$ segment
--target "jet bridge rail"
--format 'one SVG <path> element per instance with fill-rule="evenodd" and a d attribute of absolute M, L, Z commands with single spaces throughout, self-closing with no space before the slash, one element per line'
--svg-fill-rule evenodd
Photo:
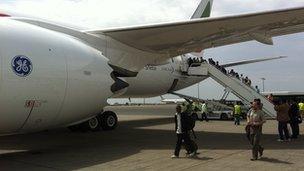
<path fill-rule="evenodd" d="M 187 74 L 192 75 L 194 69 L 195 70 L 205 71 L 200 74 L 206 76 L 206 74 L 212 78 L 220 84 L 226 88 L 229 88 L 232 92 L 234 94 L 239 98 L 246 104 L 248 105 L 255 99 L 260 99 L 263 104 L 263 106 L 262 110 L 269 116 L 273 118 L 277 117 L 276 116 L 276 113 L 274 109 L 274 105 L 268 101 L 268 99 L 262 95 L 258 93 L 252 88 L 247 85 L 246 85 L 236 78 L 228 76 L 212 65 L 207 63 L 202 63 L 201 66 L 193 68 L 191 67 L 189 68 L 191 72 Z M 198 76 L 198 72 L 196 72 L 195 75 Z"/>

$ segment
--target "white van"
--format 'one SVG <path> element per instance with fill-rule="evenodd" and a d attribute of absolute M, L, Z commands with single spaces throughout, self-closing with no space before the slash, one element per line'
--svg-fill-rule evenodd
<path fill-rule="evenodd" d="M 231 110 L 218 110 L 216 111 L 211 111 L 207 114 L 207 118 L 210 119 L 228 120 L 233 119 L 233 111 Z M 202 118 L 202 113 L 200 112 L 197 113 L 198 117 L 198 120 L 201 120 Z"/>

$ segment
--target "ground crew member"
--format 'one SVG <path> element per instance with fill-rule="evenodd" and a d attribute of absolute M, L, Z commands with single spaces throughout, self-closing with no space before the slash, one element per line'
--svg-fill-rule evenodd
<path fill-rule="evenodd" d="M 237 102 L 234 107 L 234 122 L 235 120 L 234 124 L 236 125 L 240 125 L 241 110 L 241 107 L 238 102 Z"/>
<path fill-rule="evenodd" d="M 209 120 L 207 116 L 208 112 L 207 103 L 203 101 L 202 104 L 203 102 L 202 107 L 202 111 L 201 109 L 202 113 L 202 117 L 201 121 L 203 121 L 205 119 L 207 123 Z"/>
<path fill-rule="evenodd" d="M 192 115 L 194 111 L 195 107 L 195 104 L 193 103 L 194 102 L 186 99 L 186 103 L 185 101 L 182 105 L 182 112 L 184 112 L 188 114 L 188 115 Z"/>
<path fill-rule="evenodd" d="M 304 117 L 304 103 L 302 102 L 301 102 L 298 104 L 300 113 L 302 118 Z"/>

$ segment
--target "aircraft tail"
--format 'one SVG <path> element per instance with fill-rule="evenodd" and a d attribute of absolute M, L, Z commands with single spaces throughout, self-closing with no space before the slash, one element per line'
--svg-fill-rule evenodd
<path fill-rule="evenodd" d="M 213 0 L 201 0 L 201 1 L 191 18 L 192 19 L 202 18 L 206 18 L 210 17 L 211 13 L 212 6 L 213 4 Z"/>
<path fill-rule="evenodd" d="M 191 18 L 192 19 L 205 18 L 209 18 L 211 15 L 211 11 L 213 3 L 213 0 L 201 0 L 201 1 L 198 6 L 194 13 L 193 14 Z M 204 54 L 204 53 L 203 49 L 197 49 L 196 51 L 191 53 L 192 55 L 197 56 L 203 56 Z"/>

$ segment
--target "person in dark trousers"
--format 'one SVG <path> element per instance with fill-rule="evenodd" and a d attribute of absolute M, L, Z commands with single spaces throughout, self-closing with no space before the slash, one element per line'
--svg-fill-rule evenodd
<path fill-rule="evenodd" d="M 277 118 L 276 118 L 278 122 L 278 127 L 279 137 L 278 141 L 290 141 L 290 137 L 287 125 L 290 120 L 290 118 L 288 114 L 289 109 L 289 105 L 286 102 L 286 100 L 281 100 L 280 102 L 276 101 L 274 102 L 275 106 L 274 108 L 277 113 Z"/>
<path fill-rule="evenodd" d="M 201 121 L 206 120 L 204 121 L 209 122 L 208 115 L 207 117 L 208 111 L 207 103 L 204 101 L 201 102 L 203 103 L 202 106 L 201 110 L 202 114 L 201 113 L 202 118 Z"/>
<path fill-rule="evenodd" d="M 289 111 L 288 111 L 290 119 L 290 125 L 292 130 L 292 134 L 291 138 L 293 139 L 297 139 L 299 134 L 299 123 L 302 119 L 300 115 L 299 108 L 298 109 L 298 104 L 293 101 L 291 101 Z"/>
<path fill-rule="evenodd" d="M 234 117 L 234 122 L 235 120 L 234 124 L 236 125 L 240 125 L 241 111 L 242 113 L 240 104 L 238 101 L 234 106 L 234 111 L 233 109 Z"/>
<path fill-rule="evenodd" d="M 258 159 L 258 154 L 262 157 L 264 149 L 261 145 L 262 127 L 263 125 L 266 121 L 263 111 L 261 109 L 261 104 L 259 99 L 257 99 L 252 102 L 252 106 L 247 116 L 247 122 L 246 131 L 248 131 L 248 136 L 250 143 L 252 146 L 252 156 L 251 160 L 253 161 Z"/>
<path fill-rule="evenodd" d="M 175 131 L 177 136 L 177 140 L 175 148 L 174 155 L 171 156 L 171 158 L 178 158 L 179 156 L 180 151 L 183 141 L 185 145 L 186 146 L 191 146 L 191 142 L 189 134 L 187 130 L 185 130 L 185 118 L 187 114 L 186 112 L 182 112 L 182 109 L 180 105 L 179 104 L 176 108 L 175 123 Z M 195 151 L 190 151 L 190 155 L 188 156 L 192 157 L 196 154 Z"/>

